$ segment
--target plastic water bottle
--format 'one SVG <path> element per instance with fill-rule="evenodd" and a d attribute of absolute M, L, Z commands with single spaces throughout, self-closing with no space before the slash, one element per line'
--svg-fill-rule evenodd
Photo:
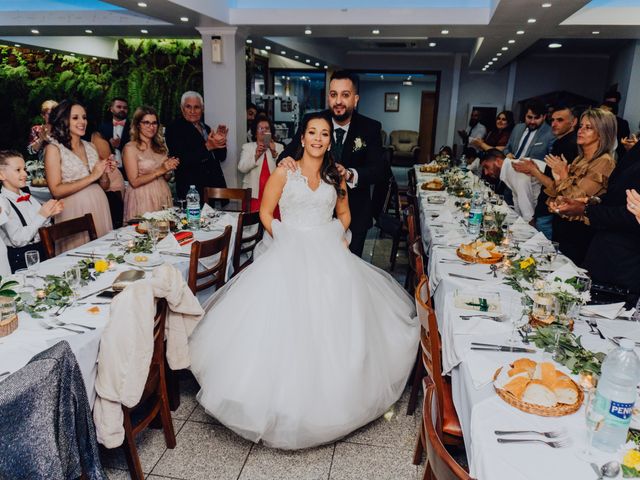
<path fill-rule="evenodd" d="M 186 206 L 187 220 L 191 228 L 198 228 L 200 223 L 201 208 L 200 207 L 200 197 L 198 192 L 194 185 L 191 184 L 186 196 Z"/>
<path fill-rule="evenodd" d="M 468 233 L 477 236 L 480 232 L 481 227 L 483 219 L 483 204 L 482 197 L 479 192 L 475 192 L 472 201 L 468 219 Z"/>
<path fill-rule="evenodd" d="M 607 355 L 602 365 L 602 373 L 597 388 L 595 402 L 595 411 L 603 417 L 603 425 L 594 433 L 593 444 L 598 449 L 609 452 L 615 452 L 626 440 L 633 409 L 637 396 L 636 388 L 640 380 L 640 360 L 634 351 L 634 342 L 629 339 L 620 339 L 620 346 Z"/>

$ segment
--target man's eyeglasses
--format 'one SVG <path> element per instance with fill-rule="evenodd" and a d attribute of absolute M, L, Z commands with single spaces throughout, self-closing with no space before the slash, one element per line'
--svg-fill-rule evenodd
<path fill-rule="evenodd" d="M 158 122 L 156 121 L 141 121 L 140 124 L 148 127 L 149 126 L 158 126 Z"/>

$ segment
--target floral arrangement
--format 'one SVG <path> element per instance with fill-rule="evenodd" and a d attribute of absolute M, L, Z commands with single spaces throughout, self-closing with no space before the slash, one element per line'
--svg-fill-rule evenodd
<path fill-rule="evenodd" d="M 505 283 L 510 286 L 515 290 L 521 293 L 531 287 L 534 281 L 540 278 L 540 277 L 537 271 L 537 265 L 535 259 L 530 256 L 528 257 L 518 257 L 511 260 L 505 277 Z"/>
<path fill-rule="evenodd" d="M 148 221 L 165 221 L 169 222 L 176 221 L 176 217 L 173 211 L 168 209 L 157 211 L 151 212 L 147 212 L 142 215 L 142 219 Z"/>
<path fill-rule="evenodd" d="M 125 248 L 125 253 L 152 253 L 153 245 L 151 238 L 147 233 L 130 241 L 129 244 Z"/>
<path fill-rule="evenodd" d="M 545 283 L 544 289 L 546 293 L 549 293 L 555 297 L 558 304 L 558 314 L 567 314 L 574 305 L 585 305 L 590 299 L 590 291 L 580 292 L 577 287 L 577 279 L 574 277 L 564 280 L 557 277 L 552 280 Z"/>
<path fill-rule="evenodd" d="M 45 169 L 43 160 L 36 159 L 32 160 L 28 160 L 25 164 L 25 168 L 28 173 L 33 177 L 43 178 L 44 176 Z"/>
<path fill-rule="evenodd" d="M 361 137 L 356 137 L 354 141 L 354 144 L 352 152 L 356 152 L 366 147 L 367 146 L 366 144 Z"/>
<path fill-rule="evenodd" d="M 640 432 L 630 430 L 628 436 L 625 448 L 628 449 L 623 457 L 623 461 L 621 466 L 623 478 L 636 478 L 640 477 Z"/>

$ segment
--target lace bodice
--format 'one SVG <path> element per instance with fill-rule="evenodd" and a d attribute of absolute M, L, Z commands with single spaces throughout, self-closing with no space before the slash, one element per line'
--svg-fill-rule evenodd
<path fill-rule="evenodd" d="M 322 181 L 315 192 L 309 187 L 307 179 L 299 169 L 295 172 L 287 171 L 287 180 L 279 204 L 283 224 L 298 227 L 312 227 L 322 225 L 332 221 L 337 198 L 337 194 L 334 187 Z"/>
<path fill-rule="evenodd" d="M 88 162 L 88 166 L 72 151 L 56 141 L 51 142 L 59 148 L 61 160 L 61 172 L 62 182 L 66 183 L 78 180 L 88 176 L 99 159 L 96 149 L 91 143 L 82 140 L 85 150 Z"/>

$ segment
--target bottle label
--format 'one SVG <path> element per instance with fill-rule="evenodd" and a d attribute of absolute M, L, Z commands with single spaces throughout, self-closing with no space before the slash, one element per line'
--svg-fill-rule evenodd
<path fill-rule="evenodd" d="M 199 218 L 200 216 L 200 208 L 198 207 L 194 207 L 196 208 L 188 208 L 187 211 L 187 216 L 190 218 Z"/>
<path fill-rule="evenodd" d="M 482 222 L 482 216 L 483 218 L 482 212 L 470 212 L 469 221 L 470 224 L 480 225 Z"/>
<path fill-rule="evenodd" d="M 596 395 L 596 411 L 604 416 L 606 425 L 617 427 L 627 427 L 631 420 L 634 403 L 617 402 L 605 398 L 601 393 L 597 392 Z"/>

